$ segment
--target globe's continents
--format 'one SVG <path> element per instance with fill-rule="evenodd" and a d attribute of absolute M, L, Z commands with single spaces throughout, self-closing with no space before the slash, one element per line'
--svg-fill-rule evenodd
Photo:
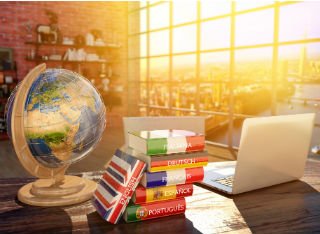
<path fill-rule="evenodd" d="M 88 80 L 78 74 L 68 70 L 62 69 L 47 69 L 38 76 L 29 89 L 26 100 L 24 104 L 24 136 L 30 151 L 33 156 L 38 162 L 47 167 L 54 168 L 80 160 L 92 150 L 100 140 L 105 127 L 106 119 L 106 114 L 105 107 L 98 92 Z M 16 91 L 14 91 L 8 101 L 6 114 L 8 133 L 10 137 L 12 132 L 11 119 L 16 114 L 12 112 Z"/>

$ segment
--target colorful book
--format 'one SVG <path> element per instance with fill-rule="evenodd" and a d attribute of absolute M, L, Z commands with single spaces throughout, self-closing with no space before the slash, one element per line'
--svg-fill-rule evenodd
<path fill-rule="evenodd" d="M 132 197 L 132 201 L 136 204 L 148 203 L 153 202 L 159 201 L 168 200 L 184 197 L 191 196 L 193 192 L 193 185 L 191 184 L 184 184 L 180 185 L 164 186 L 153 188 L 145 188 L 139 184 L 135 191 Z"/>
<path fill-rule="evenodd" d="M 161 186 L 165 186 L 181 184 L 187 184 L 191 183 L 200 182 L 203 180 L 204 176 L 204 171 L 203 167 L 200 167 L 196 168 L 190 168 L 167 171 L 150 173 L 152 172 L 146 172 L 144 173 L 141 181 L 139 182 L 146 188 L 152 188 Z"/>
<path fill-rule="evenodd" d="M 178 198 L 178 199 L 159 202 L 147 203 L 140 205 L 129 204 L 126 209 L 123 216 L 125 221 L 128 222 L 134 222 L 157 218 L 184 213 L 186 209 L 186 203 L 184 198 Z"/>
<path fill-rule="evenodd" d="M 199 134 L 191 131 L 181 130 L 171 130 L 155 130 L 151 131 L 129 132 L 128 135 L 128 141 L 129 147 L 137 150 L 147 155 L 171 154 L 175 153 L 186 152 L 200 151 L 204 150 L 205 144 L 205 138 L 203 134 Z"/>
<path fill-rule="evenodd" d="M 136 187 L 141 179 L 141 177 L 146 166 L 144 162 L 137 159 L 125 153 L 118 149 L 115 153 L 106 169 L 106 170 L 98 184 L 97 190 L 94 193 L 93 200 L 93 204 L 100 215 L 107 221 L 114 224 L 118 222 L 124 211 Z"/>
<path fill-rule="evenodd" d="M 147 164 L 147 170 L 150 172 L 156 172 L 186 168 L 202 167 L 208 165 L 208 157 L 209 155 L 207 151 L 191 152 L 185 153 L 181 153 L 166 155 L 161 155 L 151 156 L 141 153 L 138 151 L 131 148 L 125 148 L 124 151 L 130 155 L 143 161 Z"/>

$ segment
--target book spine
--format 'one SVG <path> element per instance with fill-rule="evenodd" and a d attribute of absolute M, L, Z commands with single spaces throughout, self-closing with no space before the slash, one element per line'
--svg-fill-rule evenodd
<path fill-rule="evenodd" d="M 201 136 L 192 136 L 186 137 L 187 143 L 187 147 L 185 151 L 187 152 L 202 151 L 204 150 L 205 146 L 205 136 L 203 135 L 199 135 Z"/>
<path fill-rule="evenodd" d="M 148 203 L 141 205 L 130 205 L 126 207 L 124 218 L 126 222 L 134 222 L 163 217 L 173 215 L 184 213 L 186 209 L 186 203 L 184 198 L 178 198 L 178 199 L 166 201 L 158 202 Z"/>
<path fill-rule="evenodd" d="M 147 165 L 141 161 L 137 161 L 134 165 L 131 172 L 130 177 L 127 182 L 121 182 L 117 181 L 116 177 L 121 177 L 113 171 L 113 177 L 109 173 L 110 166 L 113 161 L 112 161 L 103 176 L 98 184 L 97 189 L 93 195 L 93 204 L 96 208 L 99 214 L 107 221 L 114 224 L 118 222 L 124 211 L 126 206 L 130 199 L 132 195 L 142 176 L 142 173 Z M 119 166 L 118 170 L 123 170 Z M 112 166 L 116 168 L 116 165 Z M 122 163 L 124 164 L 124 160 Z"/>
<path fill-rule="evenodd" d="M 208 162 L 199 162 L 199 163 L 184 165 L 180 165 L 172 166 L 168 167 L 168 166 L 163 167 L 159 167 L 153 168 L 148 169 L 149 172 L 157 172 L 173 170 L 181 169 L 194 168 L 207 166 Z"/>
<path fill-rule="evenodd" d="M 149 139 L 148 139 L 146 143 L 147 145 L 147 155 L 171 154 L 175 153 L 188 152 L 203 151 L 205 147 L 205 140 L 204 136 L 200 135 L 200 136 L 177 137 L 171 138 Z"/>
<path fill-rule="evenodd" d="M 191 184 L 185 184 L 181 185 L 164 186 L 160 187 L 152 188 L 147 189 L 139 185 L 135 191 L 134 198 L 133 200 L 135 204 L 148 203 L 158 201 L 175 199 L 177 198 L 191 196 L 193 192 L 193 185 Z"/>
<path fill-rule="evenodd" d="M 190 168 L 159 172 L 152 173 L 150 172 L 145 172 L 141 181 L 143 186 L 147 188 L 151 188 L 161 186 L 166 186 L 180 184 L 186 184 L 190 183 L 199 182 L 203 180 L 204 176 L 204 171 L 203 167 L 199 167 L 195 168 Z"/>
<path fill-rule="evenodd" d="M 151 162 L 149 169 L 150 172 L 156 172 L 169 170 L 187 168 L 202 167 L 207 165 L 208 163 L 208 157 L 198 157 L 196 158 L 189 158 L 177 159 L 169 160 L 157 161 Z"/>

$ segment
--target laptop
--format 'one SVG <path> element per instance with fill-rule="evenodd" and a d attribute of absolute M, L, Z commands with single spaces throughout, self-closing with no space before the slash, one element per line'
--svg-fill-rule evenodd
<path fill-rule="evenodd" d="M 246 119 L 243 124 L 238 154 L 237 161 L 210 163 L 205 168 L 205 175 L 202 184 L 210 188 L 213 188 L 229 194 L 237 194 L 254 190 L 299 179 L 303 176 L 305 164 L 309 150 L 315 116 L 314 113 L 303 114 L 252 118 Z"/>

